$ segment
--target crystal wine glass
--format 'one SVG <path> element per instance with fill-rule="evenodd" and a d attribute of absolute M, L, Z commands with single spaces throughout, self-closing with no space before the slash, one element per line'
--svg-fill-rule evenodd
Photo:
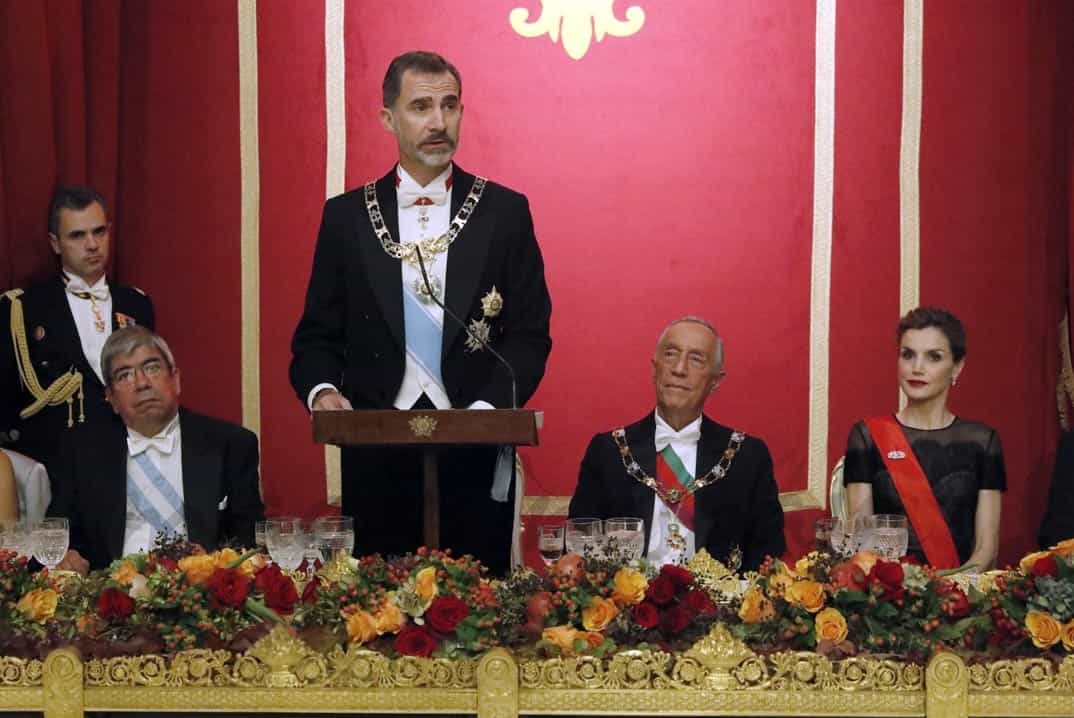
<path fill-rule="evenodd" d="M 302 521 L 297 518 L 289 517 L 287 518 L 275 518 L 267 520 L 265 537 L 268 550 L 273 561 L 286 571 L 295 571 L 302 562 L 308 543 L 308 533 Z"/>
<path fill-rule="evenodd" d="M 267 521 L 255 521 L 254 536 L 255 543 L 257 548 L 264 550 L 266 549 L 266 529 Z"/>
<path fill-rule="evenodd" d="M 543 525 L 538 528 L 538 549 L 542 560 L 546 567 L 551 567 L 564 553 L 565 525 Z"/>
<path fill-rule="evenodd" d="M 33 524 L 31 540 L 33 557 L 51 571 L 55 570 L 57 565 L 62 561 L 67 552 L 69 544 L 69 526 L 67 518 L 45 518 Z"/>
<path fill-rule="evenodd" d="M 322 563 L 326 563 L 337 557 L 341 553 L 348 555 L 353 554 L 355 539 L 354 522 L 351 516 L 323 516 L 315 519 L 313 523 L 313 532 L 316 543 L 320 551 Z"/>
<path fill-rule="evenodd" d="M 33 554 L 32 533 L 32 526 L 24 519 L 13 519 L 0 522 L 0 548 L 11 551 L 21 556 L 29 556 Z"/>
<path fill-rule="evenodd" d="M 620 557 L 630 560 L 640 559 L 643 553 L 644 545 L 644 520 L 636 517 L 617 517 L 604 520 L 605 547 L 610 550 L 613 540 Z"/>
<path fill-rule="evenodd" d="M 897 561 L 905 555 L 908 544 L 908 524 L 906 516 L 893 514 L 878 514 L 867 517 L 865 524 L 870 534 L 871 546 L 887 561 Z"/>
<path fill-rule="evenodd" d="M 570 553 L 584 555 L 587 551 L 592 556 L 599 555 L 602 547 L 603 539 L 603 524 L 601 519 L 589 517 L 567 519 L 565 533 L 566 550 Z"/>
<path fill-rule="evenodd" d="M 833 550 L 842 557 L 847 558 L 854 555 L 861 549 L 863 540 L 867 538 L 865 531 L 864 518 L 856 515 L 843 519 L 836 519 L 831 529 L 830 539 Z"/>

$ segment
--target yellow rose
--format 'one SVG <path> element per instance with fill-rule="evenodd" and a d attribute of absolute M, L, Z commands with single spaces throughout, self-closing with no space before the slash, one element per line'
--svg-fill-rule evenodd
<path fill-rule="evenodd" d="M 419 571 L 415 578 L 415 586 L 418 597 L 423 600 L 423 604 L 426 608 L 438 594 L 438 589 L 436 581 L 436 568 L 432 565 Z"/>
<path fill-rule="evenodd" d="M 596 595 L 592 600 L 591 605 L 582 611 L 583 625 L 588 631 L 603 631 L 619 612 L 613 600 L 602 598 Z"/>
<path fill-rule="evenodd" d="M 131 561 L 123 561 L 120 565 L 111 575 L 111 579 L 124 586 L 129 586 L 133 580 L 135 576 L 139 574 L 137 569 Z"/>
<path fill-rule="evenodd" d="M 741 620 L 747 624 L 756 624 L 766 621 L 774 616 L 774 607 L 758 588 L 750 588 L 744 596 L 738 614 Z"/>
<path fill-rule="evenodd" d="M 407 617 L 395 603 L 389 599 L 384 602 L 374 615 L 376 631 L 378 635 L 382 635 L 386 633 L 398 633 L 407 621 Z"/>
<path fill-rule="evenodd" d="M 836 643 L 840 643 L 846 639 L 848 634 L 848 627 L 844 617 L 836 608 L 826 608 L 817 613 L 815 620 L 816 638 Z"/>
<path fill-rule="evenodd" d="M 346 632 L 351 643 L 362 645 L 374 639 L 378 636 L 376 621 L 372 615 L 361 609 L 354 608 L 349 611 L 345 610 L 342 614 L 346 623 Z"/>
<path fill-rule="evenodd" d="M 1060 641 L 1061 635 L 1061 626 L 1050 614 L 1038 611 L 1030 611 L 1026 614 L 1025 621 L 1026 629 L 1032 639 L 1033 644 L 1039 648 L 1048 648 Z"/>
<path fill-rule="evenodd" d="M 614 590 L 612 598 L 618 606 L 635 605 L 643 601 L 648 585 L 648 581 L 642 573 L 633 569 L 625 567 L 618 570 L 614 577 Z"/>
<path fill-rule="evenodd" d="M 781 571 L 768 577 L 768 587 L 767 591 L 769 596 L 774 598 L 783 597 L 796 580 L 789 572 Z"/>
<path fill-rule="evenodd" d="M 1069 652 L 1074 652 L 1074 620 L 1072 620 L 1063 626 L 1061 632 L 1061 640 L 1065 649 Z"/>
<path fill-rule="evenodd" d="M 58 601 L 58 593 L 51 589 L 35 589 L 24 595 L 18 602 L 16 608 L 28 618 L 39 623 L 43 623 L 54 615 Z"/>
<path fill-rule="evenodd" d="M 1044 558 L 1050 554 L 1050 551 L 1039 551 L 1028 554 L 1019 561 L 1019 567 L 1024 574 L 1031 574 L 1034 564 L 1040 559 Z"/>
<path fill-rule="evenodd" d="M 179 560 L 178 565 L 179 569 L 184 573 L 189 583 L 193 585 L 200 585 L 206 582 L 213 573 L 217 567 L 213 555 L 202 554 L 185 557 Z"/>
<path fill-rule="evenodd" d="M 543 629 L 542 639 L 551 643 L 559 647 L 563 654 L 569 656 L 574 655 L 574 642 L 579 636 L 579 631 L 568 625 L 562 625 Z"/>
<path fill-rule="evenodd" d="M 1050 551 L 1057 556 L 1064 557 L 1074 555 L 1074 537 L 1060 542 L 1050 548 Z"/>
<path fill-rule="evenodd" d="M 811 613 L 816 613 L 824 607 L 825 599 L 825 592 L 823 584 L 809 580 L 802 580 L 793 583 L 787 590 L 786 595 L 787 601 L 792 605 L 803 608 Z"/>

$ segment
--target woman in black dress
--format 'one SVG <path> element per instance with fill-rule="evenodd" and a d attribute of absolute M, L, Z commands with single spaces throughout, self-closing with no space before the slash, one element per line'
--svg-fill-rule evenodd
<path fill-rule="evenodd" d="M 923 307 L 911 311 L 898 322 L 898 380 L 908 404 L 893 416 L 919 464 L 948 527 L 961 564 L 983 570 L 993 567 L 998 550 L 1002 492 L 1006 489 L 1005 468 L 998 432 L 985 424 L 956 416 L 947 406 L 948 397 L 965 365 L 966 343 L 964 327 L 955 316 L 943 309 Z M 851 429 L 846 452 L 844 472 L 850 515 L 907 514 L 903 501 L 864 420 Z M 908 553 L 926 561 L 911 519 Z"/>

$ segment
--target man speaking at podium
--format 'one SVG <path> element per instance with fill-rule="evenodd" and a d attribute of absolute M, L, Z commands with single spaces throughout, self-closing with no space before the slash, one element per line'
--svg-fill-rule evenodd
<path fill-rule="evenodd" d="M 438 54 L 411 51 L 392 60 L 384 79 L 380 124 L 397 138 L 399 163 L 378 180 L 325 202 L 303 314 L 293 336 L 290 380 L 299 397 L 310 410 L 383 409 L 515 408 L 530 399 L 542 377 L 551 344 L 549 325 L 551 305 L 528 203 L 523 195 L 466 172 L 453 163 L 463 113 L 461 78 L 455 67 Z M 422 543 L 422 477 L 420 452 L 411 449 L 343 449 L 342 513 L 356 518 L 356 554 L 410 552 Z M 508 569 L 515 492 L 507 470 L 494 471 L 499 451 L 495 446 L 445 450 L 439 456 L 441 545 L 459 555 L 470 552 L 497 574 Z"/>

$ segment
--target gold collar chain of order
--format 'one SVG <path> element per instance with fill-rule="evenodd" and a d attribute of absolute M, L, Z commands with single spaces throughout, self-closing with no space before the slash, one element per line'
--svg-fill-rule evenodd
<path fill-rule="evenodd" d="M 374 181 L 366 184 L 363 189 L 368 214 L 375 232 L 385 252 L 393 258 L 405 261 L 414 266 L 418 265 L 416 248 L 420 248 L 423 259 L 433 257 L 447 250 L 465 226 L 481 198 L 487 182 L 486 178 L 478 176 L 458 212 L 452 220 L 448 232 L 437 237 L 426 239 L 418 243 L 404 243 L 395 241 L 385 223 L 379 205 Z"/>
<path fill-rule="evenodd" d="M 652 489 L 666 504 L 677 504 L 687 495 L 691 495 L 701 488 L 717 481 L 726 475 L 734 458 L 747 435 L 737 431 L 732 432 L 728 445 L 720 459 L 706 474 L 696 479 L 688 488 L 667 490 L 653 477 L 645 473 L 641 466 L 634 458 L 626 440 L 625 429 L 621 427 L 613 430 L 611 434 L 619 450 L 623 464 L 628 474 L 636 480 Z"/>

